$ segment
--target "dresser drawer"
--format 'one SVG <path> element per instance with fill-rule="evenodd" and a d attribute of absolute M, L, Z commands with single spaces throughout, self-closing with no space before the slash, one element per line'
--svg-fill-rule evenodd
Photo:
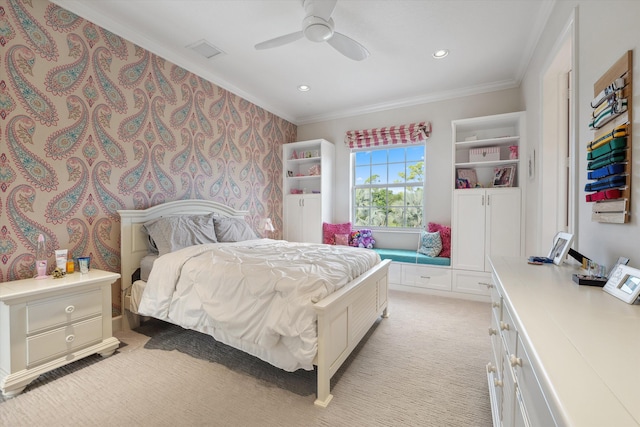
<path fill-rule="evenodd" d="M 102 341 L 102 316 L 93 318 L 27 338 L 27 366 L 31 367 L 48 359 L 58 357 L 84 347 Z"/>
<path fill-rule="evenodd" d="M 100 315 L 102 311 L 102 294 L 100 289 L 95 289 L 90 291 L 61 297 L 34 301 L 27 304 L 27 334 L 31 334 L 36 332 L 70 323 L 76 320 L 96 315 Z"/>
<path fill-rule="evenodd" d="M 403 277 L 402 285 L 412 286 L 431 289 L 451 291 L 451 270 L 446 268 L 437 268 L 420 265 L 404 264 L 402 265 Z"/>

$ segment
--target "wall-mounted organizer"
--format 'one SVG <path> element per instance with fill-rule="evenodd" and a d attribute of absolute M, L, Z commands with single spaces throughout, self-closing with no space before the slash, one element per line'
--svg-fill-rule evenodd
<path fill-rule="evenodd" d="M 592 203 L 592 221 L 604 223 L 627 223 L 630 219 L 630 207 L 632 172 L 632 148 L 632 102 L 633 92 L 632 88 L 633 64 L 632 51 L 627 51 L 594 85 L 594 98 L 591 102 L 592 114 L 589 126 L 594 132 L 593 139 L 587 146 L 587 177 L 589 181 L 585 187 L 587 202 Z"/>

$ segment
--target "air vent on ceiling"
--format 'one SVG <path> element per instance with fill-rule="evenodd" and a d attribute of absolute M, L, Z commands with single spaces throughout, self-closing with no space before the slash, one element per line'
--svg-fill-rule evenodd
<path fill-rule="evenodd" d="M 191 45 L 187 46 L 196 52 L 200 54 L 206 58 L 209 59 L 222 53 L 222 51 L 205 40 L 201 40 Z"/>

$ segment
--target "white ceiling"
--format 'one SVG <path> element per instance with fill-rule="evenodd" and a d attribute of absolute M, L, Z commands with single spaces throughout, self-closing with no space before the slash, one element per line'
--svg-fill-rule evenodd
<path fill-rule="evenodd" d="M 354 61 L 343 56 L 326 43 L 316 43 L 303 39 L 287 45 L 267 50 L 254 50 L 254 44 L 300 30 L 305 13 L 300 0 L 52 0 L 57 4 L 74 13 L 298 125 L 308 123 L 514 87 L 519 85 L 555 0 L 339 0 L 332 15 L 336 30 L 358 41 L 370 51 L 370 57 L 362 61 Z M 204 58 L 187 47 L 204 39 L 224 52 L 211 59 Z M 451 50 L 447 59 L 435 60 L 431 53 L 442 48 Z M 312 86 L 309 92 L 299 92 L 296 88 L 300 83 Z"/>

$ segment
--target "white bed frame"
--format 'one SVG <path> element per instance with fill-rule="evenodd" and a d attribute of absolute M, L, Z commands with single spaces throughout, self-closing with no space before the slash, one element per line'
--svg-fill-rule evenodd
<path fill-rule="evenodd" d="M 388 276 L 389 260 L 385 260 L 380 263 L 339 290 L 314 305 L 317 315 L 318 341 L 318 350 L 314 363 L 317 367 L 317 394 L 315 402 L 317 406 L 326 407 L 333 397 L 330 393 L 330 380 L 360 341 L 375 322 L 379 316 L 388 317 Z M 213 212 L 220 216 L 244 218 L 249 214 L 245 211 L 238 211 L 215 202 L 204 200 L 184 200 L 170 202 L 152 207 L 145 210 L 119 210 L 121 221 L 121 259 L 123 327 L 128 329 L 135 328 L 140 322 L 139 316 L 129 310 L 129 289 L 132 285 L 132 275 L 138 268 L 141 260 L 148 252 L 145 233 L 141 229 L 142 224 L 149 220 L 161 217 L 188 214 L 205 214 Z"/>

